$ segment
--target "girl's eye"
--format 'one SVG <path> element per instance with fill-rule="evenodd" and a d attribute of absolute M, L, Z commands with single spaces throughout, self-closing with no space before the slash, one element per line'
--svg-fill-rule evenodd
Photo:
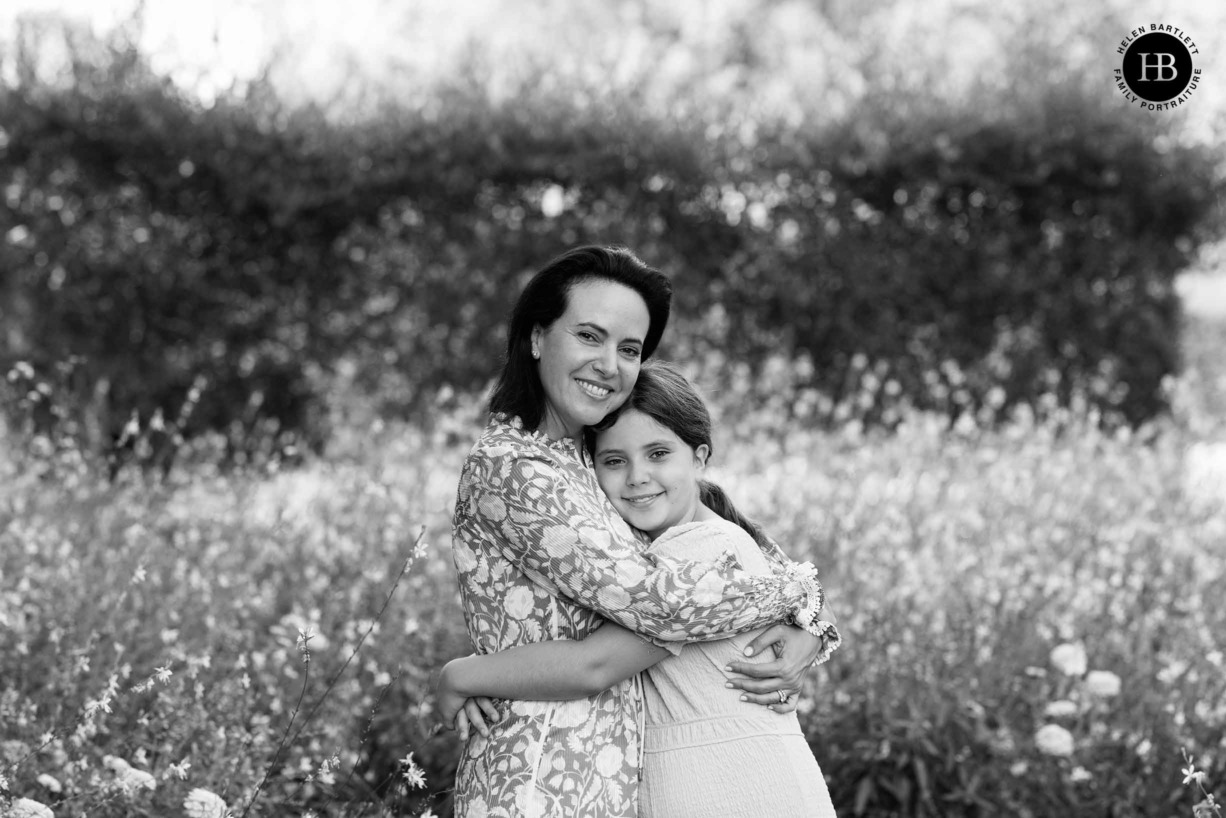
<path fill-rule="evenodd" d="M 656 450 L 651 452 L 649 456 L 654 459 L 661 459 L 669 454 L 669 450 Z"/>
<path fill-rule="evenodd" d="M 623 461 L 617 458 L 610 458 L 603 461 L 602 465 L 607 468 L 615 468 L 620 465 Z"/>

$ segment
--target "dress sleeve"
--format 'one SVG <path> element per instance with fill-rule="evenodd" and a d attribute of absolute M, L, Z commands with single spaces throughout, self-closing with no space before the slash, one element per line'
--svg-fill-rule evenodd
<path fill-rule="evenodd" d="M 500 552 L 535 581 L 554 585 L 562 595 L 675 652 L 679 642 L 711 640 L 787 619 L 804 601 L 805 588 L 790 575 L 755 576 L 721 563 L 685 561 L 645 553 L 634 539 L 622 537 L 591 516 L 577 500 L 577 490 L 560 469 L 545 460 L 518 453 L 492 457 L 470 483 L 469 512 L 494 533 Z"/>

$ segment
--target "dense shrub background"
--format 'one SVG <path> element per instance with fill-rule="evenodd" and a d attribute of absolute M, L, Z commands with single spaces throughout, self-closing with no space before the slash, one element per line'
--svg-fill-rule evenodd
<path fill-rule="evenodd" d="M 1139 423 L 1163 409 L 1162 379 L 1180 366 L 1174 276 L 1217 228 L 1212 209 L 1222 186 L 1221 153 L 1171 139 L 1172 118 L 1138 117 L 1109 95 L 1074 84 L 1011 92 L 971 88 L 955 103 L 911 86 L 867 94 L 849 117 L 825 117 L 816 105 L 787 116 L 752 110 L 754 68 L 768 43 L 743 43 L 746 82 L 705 103 L 663 110 L 630 93 L 606 94 L 592 81 L 534 68 L 494 94 L 488 67 L 441 79 L 368 117 L 347 121 L 282 104 L 267 82 L 206 107 L 149 70 L 143 57 L 123 38 L 102 42 L 71 35 L 72 73 L 56 82 L 42 79 L 30 54 L 19 55 L 19 82 L 0 90 L 0 180 L 5 192 L 1 356 L 49 369 L 54 362 L 76 361 L 48 417 L 100 449 L 115 441 L 134 410 L 142 424 L 178 416 L 193 383 L 201 389 L 184 430 L 225 429 L 237 454 L 246 456 L 252 440 L 286 433 L 319 448 L 329 436 L 322 396 L 329 388 L 368 395 L 386 413 L 419 411 L 438 389 L 482 389 L 502 348 L 502 317 L 525 277 L 558 251 L 583 241 L 625 243 L 675 277 L 679 303 L 662 354 L 687 359 L 714 378 L 777 354 L 800 363 L 786 410 L 824 421 L 846 393 L 862 395 L 855 414 L 892 426 L 903 406 L 995 413 L 1016 403 L 1089 401 L 1111 419 Z M 31 49 L 61 34 L 42 28 Z"/>

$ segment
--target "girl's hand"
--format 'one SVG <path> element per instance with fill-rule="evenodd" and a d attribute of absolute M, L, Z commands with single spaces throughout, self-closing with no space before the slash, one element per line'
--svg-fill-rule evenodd
<path fill-rule="evenodd" d="M 492 700 L 486 697 L 469 697 L 458 688 L 457 681 L 458 669 L 463 659 L 456 659 L 447 663 L 440 673 L 435 692 L 435 705 L 440 722 L 444 728 L 454 728 L 459 730 L 461 740 L 467 741 L 470 728 L 474 728 L 483 736 L 489 736 L 488 724 L 499 722 L 500 715 Z"/>
<path fill-rule="evenodd" d="M 456 726 L 459 731 L 461 740 L 467 742 L 470 726 L 476 729 L 484 737 L 488 737 L 489 733 L 488 723 L 495 723 L 500 719 L 500 715 L 492 700 L 486 697 L 467 698 L 455 718 Z"/>
<path fill-rule="evenodd" d="M 746 655 L 756 655 L 769 648 L 774 648 L 775 659 L 767 662 L 753 662 L 735 661 L 729 663 L 727 670 L 741 676 L 728 679 L 728 686 L 744 691 L 743 700 L 767 706 L 777 712 L 790 712 L 795 709 L 805 674 L 822 649 L 823 640 L 798 627 L 776 623 L 755 638 L 746 648 Z"/>
<path fill-rule="evenodd" d="M 457 660 L 453 660 L 444 666 L 439 676 L 435 691 L 435 706 L 439 720 L 443 727 L 447 729 L 458 728 L 457 716 L 462 712 L 468 697 L 457 690 L 455 684 L 455 669 Z"/>

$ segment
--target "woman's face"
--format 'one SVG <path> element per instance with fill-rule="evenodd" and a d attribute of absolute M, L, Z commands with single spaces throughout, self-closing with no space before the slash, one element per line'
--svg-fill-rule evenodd
<path fill-rule="evenodd" d="M 595 449 L 595 466 L 599 484 L 621 516 L 629 523 L 654 539 L 670 527 L 695 520 L 700 507 L 699 488 L 709 450 L 705 443 L 693 450 L 672 431 L 644 413 L 632 409 L 624 412 L 611 427 L 597 435 Z"/>
<path fill-rule="evenodd" d="M 637 292 L 623 285 L 604 280 L 592 280 L 576 284 L 569 290 L 567 310 L 548 328 L 537 326 L 532 333 L 533 353 L 539 355 L 538 363 L 546 404 L 541 429 L 552 438 L 577 437 L 584 426 L 595 424 L 625 401 L 638 376 L 644 340 L 649 328 L 649 314 L 645 301 Z"/>

